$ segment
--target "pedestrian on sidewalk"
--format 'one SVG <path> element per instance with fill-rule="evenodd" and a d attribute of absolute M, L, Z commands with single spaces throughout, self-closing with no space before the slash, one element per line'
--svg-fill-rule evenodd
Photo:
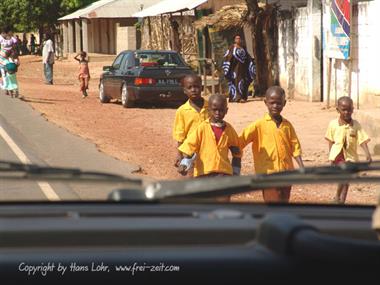
<path fill-rule="evenodd" d="M 358 161 L 357 145 L 360 145 L 364 151 L 368 162 L 372 161 L 371 155 L 368 148 L 368 143 L 370 140 L 366 132 L 362 128 L 359 122 L 352 119 L 353 109 L 353 102 L 351 98 L 347 96 L 342 96 L 338 100 L 337 110 L 339 114 L 338 118 L 331 121 L 326 132 L 325 138 L 329 144 L 329 160 L 332 165 L 338 165 L 347 162 L 354 162 Z M 349 184 L 340 184 L 338 186 L 334 202 L 341 204 L 344 204 L 348 193 Z"/>
<path fill-rule="evenodd" d="M 53 72 L 54 56 L 54 52 L 53 41 L 51 40 L 51 36 L 48 32 L 46 35 L 45 33 L 45 40 L 43 44 L 42 57 L 44 70 L 45 84 L 52 85 L 53 85 Z"/>
<path fill-rule="evenodd" d="M 239 35 L 235 35 L 234 40 L 234 44 L 229 47 L 224 56 L 224 61 L 222 66 L 224 73 L 224 75 L 228 82 L 229 94 L 229 102 L 241 102 L 243 103 L 247 101 L 248 93 L 248 88 L 250 84 L 255 78 L 255 65 L 254 61 L 242 43 L 241 36 Z"/>
<path fill-rule="evenodd" d="M 10 26 L 6 26 L 2 31 L 0 37 L 0 70 L 3 83 L 2 84 L 1 89 L 4 89 L 4 82 L 6 75 L 5 68 L 6 64 L 10 63 L 9 58 L 13 56 L 15 56 L 16 50 L 15 46 L 17 42 L 17 40 L 13 35 L 12 29 Z"/>
<path fill-rule="evenodd" d="M 245 128 L 239 136 L 241 151 L 250 143 L 252 143 L 252 149 L 255 171 L 258 174 L 269 174 L 294 169 L 293 158 L 295 159 L 300 168 L 304 167 L 301 155 L 301 147 L 294 128 L 288 120 L 280 115 L 286 103 L 285 92 L 280 86 L 271 86 L 266 92 L 264 101 L 269 112 L 262 118 L 255 121 Z M 277 202 L 288 203 L 290 198 L 291 186 L 263 189 L 262 193 L 265 202 Z"/>
<path fill-rule="evenodd" d="M 18 35 L 15 36 L 16 41 L 15 46 L 15 52 L 17 56 L 20 56 L 21 55 L 22 43 Z"/>
<path fill-rule="evenodd" d="M 208 103 L 209 108 L 210 118 L 203 122 L 189 135 L 178 149 L 184 156 L 177 170 L 184 175 L 191 169 L 193 162 L 192 158 L 196 155 L 194 163 L 194 177 L 211 177 L 235 175 L 240 175 L 241 163 L 241 158 L 242 154 L 239 147 L 239 139 L 237 134 L 233 127 L 223 119 L 228 111 L 226 96 L 215 94 L 210 96 Z M 232 163 L 229 159 L 229 152 L 231 152 L 232 158 Z"/>
<path fill-rule="evenodd" d="M 188 101 L 177 109 L 174 122 L 173 133 L 173 137 L 179 147 L 192 132 L 204 121 L 209 118 L 208 107 L 208 103 L 201 95 L 202 85 L 201 78 L 194 74 L 190 75 L 186 75 L 181 82 L 185 93 L 189 99 Z M 183 157 L 182 153 L 179 150 L 174 164 L 177 168 Z"/>
<path fill-rule="evenodd" d="M 82 93 L 82 98 L 86 98 L 88 96 L 87 92 L 90 78 L 90 73 L 89 71 L 87 54 L 84 50 L 80 52 L 73 58 L 79 62 L 79 71 L 78 78 L 80 82 L 80 90 Z"/>
<path fill-rule="evenodd" d="M 6 92 L 6 95 L 10 95 L 9 96 L 18 98 L 19 96 L 19 90 L 18 83 L 16 75 L 18 67 L 16 63 L 11 59 L 9 63 L 7 63 L 4 69 L 5 69 L 5 75 L 3 80 L 4 88 Z"/>
<path fill-rule="evenodd" d="M 34 55 L 35 53 L 36 38 L 35 38 L 34 34 L 31 34 L 30 39 L 30 53 Z"/>
<path fill-rule="evenodd" d="M 28 45 L 28 41 L 26 35 L 26 33 L 23 33 L 22 45 L 21 50 L 22 55 L 26 55 L 29 54 Z"/>

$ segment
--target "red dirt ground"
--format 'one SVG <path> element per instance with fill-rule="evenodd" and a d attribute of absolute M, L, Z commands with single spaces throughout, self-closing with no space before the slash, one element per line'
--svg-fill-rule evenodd
<path fill-rule="evenodd" d="M 140 175 L 163 179 L 180 179 L 173 165 L 176 152 L 174 143 L 171 137 L 172 125 L 176 109 L 164 108 L 139 108 L 125 109 L 119 103 L 101 104 L 98 99 L 98 91 L 97 87 L 102 66 L 111 62 L 90 62 L 90 69 L 91 75 L 89 97 L 83 100 L 79 91 L 79 85 L 76 78 L 78 69 L 77 63 L 72 60 L 57 61 L 54 67 L 54 86 L 43 85 L 42 65 L 41 58 L 36 56 L 26 56 L 21 58 L 21 64 L 18 74 L 21 94 L 28 103 L 48 120 L 96 144 L 100 151 L 124 161 L 136 164 L 141 167 Z M 324 133 L 329 121 L 337 116 L 335 109 L 326 109 L 322 103 L 312 103 L 300 101 L 289 101 L 284 110 L 283 115 L 292 122 L 300 139 L 303 150 L 303 158 L 307 166 L 327 164 L 327 144 L 324 138 Z M 252 121 L 262 116 L 265 112 L 265 107 L 263 102 L 259 100 L 254 100 L 244 104 L 230 104 L 226 120 L 234 126 L 238 133 Z M 324 203 L 330 203 L 334 195 L 335 186 L 330 185 L 325 187 L 317 186 L 294 186 L 291 197 L 291 202 Z M 376 204 L 377 195 L 375 185 L 353 185 L 348 193 L 347 203 L 362 204 Z M 252 155 L 250 150 L 246 149 L 243 161 L 243 174 L 253 173 Z M 261 193 L 246 194 L 234 196 L 233 201 L 262 201 Z"/>

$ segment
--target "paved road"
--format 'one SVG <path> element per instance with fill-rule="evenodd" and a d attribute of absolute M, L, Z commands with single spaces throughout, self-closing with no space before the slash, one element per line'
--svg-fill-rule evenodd
<path fill-rule="evenodd" d="M 103 154 L 96 149 L 95 145 L 79 137 L 69 133 L 65 130 L 49 122 L 29 105 L 21 100 L 6 96 L 0 92 L 0 160 L 28 163 L 35 163 L 46 166 L 65 167 L 72 167 L 90 171 L 99 171 L 119 174 L 130 177 L 132 172 L 138 170 L 137 166 L 125 163 Z M 53 201 L 87 199 L 104 199 L 111 190 L 119 187 L 122 185 L 97 185 L 71 184 L 36 182 L 16 181 L 18 182 L 0 181 L 0 201 L 9 200 L 49 200 Z"/>

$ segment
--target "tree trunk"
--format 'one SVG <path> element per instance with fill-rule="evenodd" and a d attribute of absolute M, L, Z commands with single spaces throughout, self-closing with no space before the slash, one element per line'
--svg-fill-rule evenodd
<path fill-rule="evenodd" d="M 253 43 L 253 53 L 256 64 L 256 77 L 257 85 L 255 89 L 255 95 L 262 96 L 264 95 L 266 90 L 271 86 L 279 84 L 278 50 L 278 35 L 277 12 L 276 6 L 268 4 L 263 8 L 259 7 L 257 0 L 246 0 L 248 11 L 248 18 L 251 28 Z"/>
<path fill-rule="evenodd" d="M 181 45 L 179 33 L 179 26 L 178 22 L 171 18 L 170 19 L 170 23 L 171 27 L 170 38 L 171 49 L 180 53 L 182 48 Z"/>

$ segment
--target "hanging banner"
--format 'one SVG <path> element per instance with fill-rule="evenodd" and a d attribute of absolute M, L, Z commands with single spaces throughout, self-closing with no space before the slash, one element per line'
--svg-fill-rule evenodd
<path fill-rule="evenodd" d="M 327 42 L 326 51 L 327 57 L 339 59 L 345 59 L 345 60 L 350 58 L 350 46 L 351 42 L 350 40 L 351 18 L 351 0 L 332 0 L 329 10 L 330 18 L 329 28 L 327 34 Z"/>

